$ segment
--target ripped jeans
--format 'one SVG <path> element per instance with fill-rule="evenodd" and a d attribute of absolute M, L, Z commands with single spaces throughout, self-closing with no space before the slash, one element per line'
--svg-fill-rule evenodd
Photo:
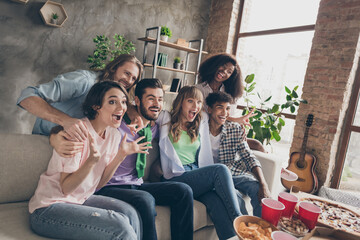
<path fill-rule="evenodd" d="M 42 236 L 60 239 L 108 240 L 109 239 L 118 240 L 122 239 L 131 240 L 141 239 L 141 220 L 136 210 L 129 204 L 109 197 L 93 195 L 85 201 L 83 205 L 67 203 L 56 203 L 44 208 L 36 209 L 30 216 L 30 224 L 33 231 Z"/>

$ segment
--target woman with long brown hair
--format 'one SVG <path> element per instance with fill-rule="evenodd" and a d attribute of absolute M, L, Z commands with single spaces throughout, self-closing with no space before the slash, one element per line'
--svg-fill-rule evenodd
<path fill-rule="evenodd" d="M 232 225 L 232 221 L 241 214 L 230 172 L 225 165 L 217 164 L 213 164 L 209 134 L 208 121 L 207 114 L 202 114 L 203 98 L 201 91 L 194 86 L 184 86 L 179 92 L 173 103 L 172 109 L 170 113 L 164 111 L 159 118 L 160 130 L 160 137 L 159 141 L 161 162 L 164 181 L 176 181 L 188 184 L 193 190 L 194 199 L 204 203 L 211 218 L 214 223 L 219 239 L 227 239 L 235 235 Z"/>

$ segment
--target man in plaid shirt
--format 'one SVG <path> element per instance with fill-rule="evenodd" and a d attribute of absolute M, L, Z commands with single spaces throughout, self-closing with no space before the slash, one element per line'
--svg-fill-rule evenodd
<path fill-rule="evenodd" d="M 253 154 L 248 145 L 246 139 L 246 134 L 242 126 L 237 123 L 226 121 L 227 118 L 230 112 L 230 104 L 232 100 L 231 96 L 223 92 L 210 93 L 206 99 L 206 104 L 208 105 L 210 137 L 214 159 L 214 163 L 221 163 L 226 165 L 230 170 L 232 174 L 235 187 L 238 190 L 242 193 L 247 195 L 251 198 L 251 202 L 253 209 L 253 215 L 256 216 L 261 217 L 261 210 L 260 199 L 270 197 L 270 192 L 267 184 L 264 178 L 260 163 Z M 246 209 L 242 208 L 243 214 L 247 214 Z"/>

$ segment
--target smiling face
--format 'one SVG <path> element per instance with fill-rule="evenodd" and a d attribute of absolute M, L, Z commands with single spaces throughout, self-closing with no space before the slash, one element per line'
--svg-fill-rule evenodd
<path fill-rule="evenodd" d="M 229 62 L 224 65 L 219 67 L 215 74 L 214 79 L 214 81 L 222 83 L 228 79 L 230 78 L 233 73 L 235 69 L 235 66 L 231 63 Z"/>
<path fill-rule="evenodd" d="M 183 100 L 181 107 L 181 119 L 182 123 L 191 122 L 193 122 L 198 114 L 202 108 L 202 100 L 194 98 L 187 98 Z"/>
<path fill-rule="evenodd" d="M 108 126 L 116 128 L 120 126 L 122 118 L 125 113 L 127 109 L 127 99 L 124 93 L 120 89 L 116 88 L 112 88 L 106 92 L 103 99 L 101 108 L 97 108 L 97 115 L 95 120 L 98 126 L 105 129 Z"/>
<path fill-rule="evenodd" d="M 211 108 L 209 106 L 208 110 L 210 122 L 218 126 L 225 124 L 227 118 L 229 117 L 230 113 L 230 104 L 229 102 L 225 102 L 221 103 L 220 102 L 216 102 Z"/>
<path fill-rule="evenodd" d="M 135 102 L 140 111 L 140 113 L 145 119 L 150 121 L 152 120 L 156 120 L 158 117 L 162 109 L 163 105 L 163 96 L 164 94 L 163 89 L 159 88 L 146 88 L 141 100 L 137 97 L 135 97 Z"/>
<path fill-rule="evenodd" d="M 118 67 L 115 73 L 114 74 L 113 79 L 114 81 L 119 83 L 120 84 L 127 90 L 128 90 L 133 86 L 139 75 L 139 69 L 137 65 L 135 63 L 131 62 L 127 62 L 122 65 L 123 66 Z"/>

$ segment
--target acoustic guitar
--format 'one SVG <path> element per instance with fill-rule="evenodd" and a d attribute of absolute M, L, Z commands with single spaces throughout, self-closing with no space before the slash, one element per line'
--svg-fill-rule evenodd
<path fill-rule="evenodd" d="M 297 174 L 299 178 L 295 181 L 288 181 L 284 179 L 280 179 L 283 185 L 286 189 L 290 190 L 292 186 L 298 187 L 300 191 L 309 193 L 313 193 L 317 191 L 318 185 L 318 181 L 317 177 L 315 173 L 315 169 L 317 162 L 316 157 L 312 154 L 306 152 L 306 146 L 308 137 L 308 133 L 313 121 L 314 116 L 311 114 L 309 114 L 306 121 L 306 127 L 303 141 L 301 149 L 301 152 L 294 152 L 290 155 L 289 164 L 287 169 Z"/>

